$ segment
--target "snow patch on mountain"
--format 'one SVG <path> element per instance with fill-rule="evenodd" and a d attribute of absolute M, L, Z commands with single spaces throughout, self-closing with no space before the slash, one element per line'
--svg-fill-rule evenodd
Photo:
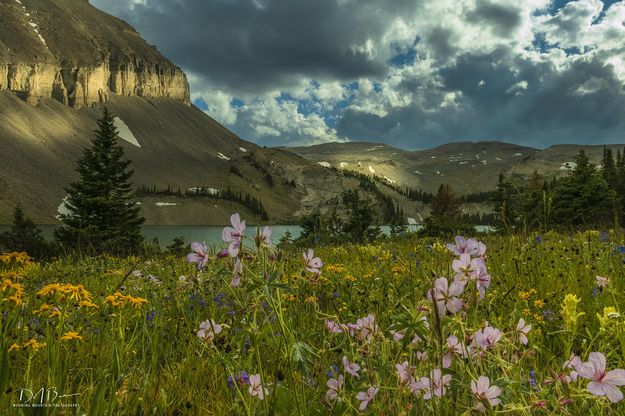
<path fill-rule="evenodd" d="M 122 119 L 118 117 L 114 117 L 113 122 L 118 131 L 118 136 L 122 139 L 129 143 L 134 145 L 137 147 L 142 147 L 126 123 Z"/>

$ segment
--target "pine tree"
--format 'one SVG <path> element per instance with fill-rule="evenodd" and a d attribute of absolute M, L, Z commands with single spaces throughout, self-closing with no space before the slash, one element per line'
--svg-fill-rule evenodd
<path fill-rule="evenodd" d="M 440 218 L 450 219 L 459 217 L 462 205 L 462 201 L 456 194 L 449 184 L 445 183 L 440 185 L 438 192 L 432 200 L 430 204 L 431 212 L 431 216 L 436 219 L 442 219 Z"/>
<path fill-rule="evenodd" d="M 61 225 L 55 232 L 56 239 L 65 247 L 77 249 L 82 252 L 95 252 L 128 253 L 137 251 L 143 241 L 140 227 L 144 220 L 140 213 L 140 207 L 133 202 L 134 193 L 130 182 L 133 172 L 129 167 L 131 162 L 123 159 L 123 150 L 117 140 L 117 133 L 111 113 L 105 107 L 103 116 L 98 122 L 98 128 L 95 132 L 90 148 L 85 148 L 82 157 L 77 161 L 75 169 L 80 179 L 70 184 L 66 190 L 67 194 L 66 203 L 69 213 L 60 217 Z"/>
<path fill-rule="evenodd" d="M 576 159 L 577 165 L 570 175 L 556 182 L 553 193 L 552 221 L 556 224 L 569 227 L 613 225 L 618 215 L 618 208 L 616 192 L 610 188 L 602 173 L 596 170 L 596 166 L 590 162 L 584 151 L 580 150 L 579 155 Z"/>
<path fill-rule="evenodd" d="M 604 178 L 611 188 L 615 189 L 617 185 L 617 170 L 613 156 L 612 150 L 604 146 L 602 164 L 602 171 Z"/>
<path fill-rule="evenodd" d="M 0 245 L 6 249 L 11 251 L 26 252 L 30 255 L 39 258 L 47 256 L 50 250 L 42 234 L 42 232 L 36 225 L 32 219 L 26 217 L 21 206 L 17 205 L 14 210 L 12 224 L 10 229 L 0 235 Z"/>

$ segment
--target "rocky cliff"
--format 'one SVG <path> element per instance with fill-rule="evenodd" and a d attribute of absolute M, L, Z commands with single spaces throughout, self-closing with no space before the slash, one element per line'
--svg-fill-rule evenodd
<path fill-rule="evenodd" d="M 131 97 L 135 96 L 147 98 L 164 97 L 182 101 L 189 104 L 189 89 L 186 77 L 182 70 L 163 57 L 154 47 L 147 44 L 133 28 L 124 22 L 100 11 L 84 0 L 3 0 L 0 4 L 0 90 L 12 91 L 34 106 L 40 99 L 53 98 L 66 105 L 76 108 L 107 102 L 110 94 Z"/>

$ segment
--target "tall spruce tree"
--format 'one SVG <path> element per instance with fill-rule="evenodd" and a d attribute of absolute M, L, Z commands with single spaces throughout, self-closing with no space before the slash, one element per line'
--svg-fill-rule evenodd
<path fill-rule="evenodd" d="M 128 253 L 137 252 L 143 241 L 140 227 L 144 220 L 140 213 L 140 207 L 132 200 L 134 193 L 130 180 L 134 171 L 129 168 L 131 162 L 123 159 L 123 150 L 117 140 L 117 133 L 111 113 L 105 108 L 102 118 L 98 122 L 98 128 L 95 132 L 90 148 L 85 148 L 82 157 L 77 161 L 75 169 L 79 176 L 79 180 L 70 184 L 66 189 L 67 195 L 65 203 L 69 213 L 60 216 L 61 225 L 55 232 L 56 239 L 67 248 L 77 249 L 83 253 L 101 252 L 120 253 Z"/>

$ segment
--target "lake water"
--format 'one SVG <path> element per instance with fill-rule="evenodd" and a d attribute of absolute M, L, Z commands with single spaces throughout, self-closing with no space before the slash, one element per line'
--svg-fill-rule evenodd
<path fill-rule="evenodd" d="M 170 226 L 150 225 L 142 226 L 143 236 L 149 241 L 157 238 L 161 246 L 164 247 L 171 244 L 174 238 L 182 236 L 186 242 L 203 241 L 210 246 L 221 247 L 224 245 L 221 238 L 222 234 L 223 226 L 202 226 L 192 225 L 186 226 L 174 225 Z M 292 238 L 298 238 L 301 234 L 302 228 L 296 225 L 271 225 L 272 233 L 272 242 L 278 242 L 289 230 Z M 51 240 L 53 236 L 55 225 L 41 225 L 40 227 L 45 238 Z M 489 232 L 494 231 L 494 227 L 484 226 L 475 226 L 476 232 Z M 247 235 L 251 237 L 255 235 L 256 226 L 248 226 Z M 390 226 L 380 226 L 382 232 L 387 236 L 390 232 Z M 418 225 L 410 225 L 408 231 L 416 231 L 423 227 Z M 0 232 L 8 230 L 10 226 L 0 225 Z"/>

